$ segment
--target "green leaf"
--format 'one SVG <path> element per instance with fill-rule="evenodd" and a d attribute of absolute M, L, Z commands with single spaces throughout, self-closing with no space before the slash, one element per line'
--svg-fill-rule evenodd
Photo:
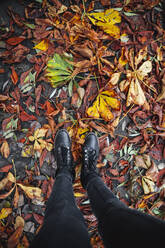
<path fill-rule="evenodd" d="M 72 57 L 71 56 L 67 54 L 63 55 L 58 55 L 60 54 L 55 53 L 52 59 L 49 60 L 47 64 L 46 75 L 51 83 L 53 87 L 57 87 L 62 85 L 71 80 L 72 78 L 73 66 L 69 63 L 72 61 Z"/>
<path fill-rule="evenodd" d="M 136 16 L 138 14 L 131 12 L 125 12 L 123 13 L 127 16 Z"/>
<path fill-rule="evenodd" d="M 35 24 L 32 24 L 26 23 L 24 21 L 24 25 L 32 29 L 35 29 Z"/>
<path fill-rule="evenodd" d="M 69 97 L 71 97 L 73 94 L 73 81 L 70 81 L 69 85 L 68 86 Z"/>

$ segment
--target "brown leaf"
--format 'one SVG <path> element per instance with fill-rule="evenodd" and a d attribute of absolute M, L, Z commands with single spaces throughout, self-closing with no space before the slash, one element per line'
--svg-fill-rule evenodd
<path fill-rule="evenodd" d="M 16 190 L 14 195 L 13 204 L 16 209 L 18 207 L 18 203 L 19 197 L 18 187 L 16 185 Z"/>
<path fill-rule="evenodd" d="M 42 193 L 41 189 L 37 187 L 25 186 L 19 183 L 16 184 L 21 187 L 21 188 L 27 195 L 30 199 L 41 198 L 41 193 Z"/>
<path fill-rule="evenodd" d="M 8 192 L 4 194 L 0 195 L 0 199 L 4 199 L 10 195 L 13 191 L 15 189 L 16 183 L 13 188 Z"/>
<path fill-rule="evenodd" d="M 0 182 L 0 190 L 4 189 L 4 188 L 8 182 L 9 181 L 7 177 L 3 178 Z"/>
<path fill-rule="evenodd" d="M 139 155 L 135 156 L 135 164 L 137 167 L 141 167 L 147 169 L 151 166 L 150 156 L 146 154 L 142 154 L 144 155 Z"/>
<path fill-rule="evenodd" d="M 155 188 L 155 184 L 150 177 L 144 176 L 142 178 L 142 184 L 144 192 L 144 194 L 148 194 L 154 192 Z"/>
<path fill-rule="evenodd" d="M 5 140 L 2 145 L 0 150 L 2 154 L 5 158 L 9 158 L 8 157 L 10 153 L 10 149 L 7 141 Z"/>
<path fill-rule="evenodd" d="M 7 247 L 10 248 L 14 248 L 18 245 L 23 232 L 23 227 L 21 226 L 19 226 L 16 230 L 10 237 L 8 240 Z"/>
<path fill-rule="evenodd" d="M 152 161 L 152 165 L 146 172 L 146 176 L 151 178 L 154 182 L 157 182 L 158 178 L 158 175 L 159 171 L 156 164 Z"/>
<path fill-rule="evenodd" d="M 15 221 L 14 228 L 16 229 L 21 226 L 22 227 L 24 227 L 25 223 L 24 219 L 20 216 L 17 216 Z"/>

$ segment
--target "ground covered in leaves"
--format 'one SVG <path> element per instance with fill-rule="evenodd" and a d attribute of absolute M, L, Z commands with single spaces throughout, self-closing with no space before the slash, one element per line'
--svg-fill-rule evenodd
<path fill-rule="evenodd" d="M 88 198 L 80 183 L 81 149 L 86 133 L 93 131 L 99 136 L 100 154 L 98 162 L 98 167 L 103 180 L 119 199 L 129 206 L 160 218 L 165 219 L 165 208 L 164 204 L 165 190 L 165 147 L 164 143 L 165 135 L 165 31 L 162 24 L 163 2 L 156 0 L 140 0 L 111 1 L 107 0 L 93 1 L 79 1 L 37 0 L 35 1 L 13 1 L 4 3 L 1 10 L 0 43 L 0 159 L 0 247 L 28 247 L 36 232 L 38 232 L 43 222 L 45 206 L 53 185 L 56 166 L 53 153 L 53 141 L 58 128 L 66 128 L 72 139 L 72 150 L 76 167 L 76 180 L 74 184 L 74 192 L 78 206 L 83 213 L 87 223 L 93 247 L 103 247 L 97 228 L 97 221 L 91 210 Z"/>

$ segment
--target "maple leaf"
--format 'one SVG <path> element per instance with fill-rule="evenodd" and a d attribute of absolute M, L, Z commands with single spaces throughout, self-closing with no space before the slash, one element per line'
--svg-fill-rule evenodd
<path fill-rule="evenodd" d="M 117 11 L 113 9 L 108 9 L 104 12 L 92 13 L 88 13 L 87 15 L 88 17 L 94 25 L 96 25 L 100 27 L 107 33 L 113 37 L 118 39 L 119 37 L 120 39 L 120 31 L 119 27 L 114 24 L 122 22 L 121 21 L 121 17 L 118 11 Z"/>
<path fill-rule="evenodd" d="M 126 71 L 126 75 L 127 79 L 120 82 L 120 90 L 125 92 L 128 88 L 127 100 L 126 105 L 127 107 L 131 105 L 131 103 L 136 104 L 141 106 L 143 105 L 148 111 L 149 109 L 149 105 L 147 101 L 144 93 L 142 89 L 141 84 L 142 83 L 149 87 L 150 89 L 155 90 L 149 86 L 146 79 L 147 75 L 151 72 L 152 68 L 152 64 L 151 61 L 147 60 L 138 68 L 138 66 L 146 56 L 147 54 L 147 48 L 145 48 L 140 50 L 138 54 L 134 58 L 134 53 L 133 49 L 130 49 L 130 50 L 127 57 L 129 64 L 132 69 L 133 70 L 128 70 Z"/>
<path fill-rule="evenodd" d="M 114 97 L 115 95 L 113 91 L 102 91 L 97 97 L 95 101 L 92 106 L 87 109 L 87 112 L 88 116 L 96 118 L 98 118 L 102 117 L 105 121 L 109 121 L 113 119 L 114 116 L 113 115 L 110 109 L 111 108 L 116 109 L 114 110 L 119 110 L 120 108 L 120 101 Z"/>

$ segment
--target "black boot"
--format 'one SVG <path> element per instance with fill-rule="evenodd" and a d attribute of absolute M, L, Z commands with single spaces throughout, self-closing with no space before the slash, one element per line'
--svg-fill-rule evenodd
<path fill-rule="evenodd" d="M 88 183 L 93 177 L 98 176 L 98 171 L 96 166 L 99 153 L 99 145 L 97 137 L 94 133 L 91 132 L 86 136 L 85 141 L 83 147 L 83 160 L 81 172 L 81 182 L 83 187 L 86 188 Z"/>
<path fill-rule="evenodd" d="M 55 138 L 54 148 L 55 158 L 57 165 L 57 167 L 56 176 L 62 173 L 68 174 L 68 173 L 72 176 L 73 182 L 75 178 L 75 172 L 73 164 L 73 160 L 71 150 L 71 141 L 68 132 L 64 129 L 62 129 L 58 131 Z"/>

